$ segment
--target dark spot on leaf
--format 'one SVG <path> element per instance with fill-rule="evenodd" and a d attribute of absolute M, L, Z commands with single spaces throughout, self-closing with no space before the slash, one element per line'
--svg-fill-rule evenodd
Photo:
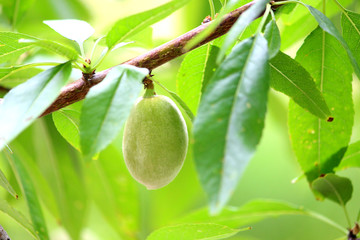
<path fill-rule="evenodd" d="M 335 119 L 333 117 L 329 117 L 327 120 L 327 122 L 331 122 Z"/>
<path fill-rule="evenodd" d="M 318 176 L 322 178 L 325 177 L 326 174 L 321 174 L 322 175 Z"/>

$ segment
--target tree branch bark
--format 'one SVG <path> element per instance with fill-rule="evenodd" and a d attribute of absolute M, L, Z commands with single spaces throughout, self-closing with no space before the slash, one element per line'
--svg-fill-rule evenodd
<path fill-rule="evenodd" d="M 121 64 L 127 64 L 152 70 L 159 66 L 180 56 L 188 52 L 183 48 L 190 40 L 208 28 L 211 22 L 203 24 L 179 37 L 160 46 L 146 53 L 129 60 Z M 95 74 L 90 79 L 91 84 L 87 83 L 84 78 L 81 78 L 63 88 L 59 96 L 41 116 L 49 114 L 71 104 L 84 99 L 90 88 L 103 80 L 111 68 Z M 242 13 L 251 7 L 256 1 L 253 1 L 234 10 L 223 17 L 220 24 L 215 29 L 208 37 L 194 47 L 192 50 L 213 40 L 227 33 Z"/>

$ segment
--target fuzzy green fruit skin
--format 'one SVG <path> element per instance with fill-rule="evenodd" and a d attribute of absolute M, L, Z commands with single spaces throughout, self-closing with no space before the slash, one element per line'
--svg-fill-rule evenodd
<path fill-rule="evenodd" d="M 167 97 L 159 95 L 155 95 L 150 97 L 142 97 L 138 99 L 130 114 L 125 126 L 123 141 L 123 151 L 125 162 L 130 173 L 136 180 L 144 185 L 149 189 L 157 189 L 165 186 L 171 182 L 176 176 L 182 167 L 186 154 L 188 145 L 188 135 L 185 121 L 175 103 Z"/>

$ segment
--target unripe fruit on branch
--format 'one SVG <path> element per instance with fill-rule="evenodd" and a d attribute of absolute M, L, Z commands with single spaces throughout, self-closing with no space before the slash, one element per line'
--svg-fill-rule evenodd
<path fill-rule="evenodd" d="M 139 182 L 146 186 L 148 190 L 157 189 L 163 187 L 170 183 L 176 177 L 182 166 L 186 155 L 188 144 L 188 135 L 185 121 L 180 111 L 173 101 L 166 96 L 154 95 L 154 89 L 147 89 L 145 95 L 137 100 L 132 110 L 126 123 L 123 138 L 123 149 L 124 159 L 128 169 L 132 176 Z"/>

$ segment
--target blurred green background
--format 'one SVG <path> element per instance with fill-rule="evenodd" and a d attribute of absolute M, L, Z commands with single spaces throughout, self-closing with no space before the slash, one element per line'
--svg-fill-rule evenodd
<path fill-rule="evenodd" d="M 130 177 L 121 157 L 121 136 L 92 163 L 86 164 L 82 161 L 80 154 L 66 142 L 56 130 L 51 115 L 40 119 L 16 139 L 11 146 L 12 150 L 20 155 L 21 160 L 26 162 L 42 205 L 51 239 L 60 240 L 72 239 L 65 229 L 71 229 L 73 236 L 80 234 L 83 240 L 108 239 L 121 239 L 119 232 L 131 231 L 139 224 L 140 233 L 136 236 L 142 240 L 151 232 L 157 228 L 171 224 L 176 224 L 177 220 L 198 209 L 206 206 L 206 197 L 198 181 L 190 147 L 183 169 L 172 183 L 159 190 L 149 191 Z M 287 127 L 287 112 L 288 98 L 281 94 L 271 90 L 264 133 L 256 154 L 248 166 L 229 204 L 235 206 L 240 206 L 248 201 L 259 198 L 272 199 L 287 201 L 321 213 L 344 226 L 346 222 L 342 209 L 337 205 L 329 201 L 320 202 L 316 201 L 304 177 L 295 183 L 291 181 L 302 174 L 291 148 Z M 72 18 L 88 21 L 96 30 L 96 37 L 102 36 L 116 20 L 157 6 L 168 1 L 162 0 L 101 0 L 45 0 L 29 1 L 32 5 L 18 18 L 14 28 L 7 12 L 15 1 L 0 0 L 0 31 L 15 30 L 22 33 L 72 44 L 42 23 L 43 20 Z M 198 26 L 210 12 L 208 0 L 193 0 L 184 8 L 135 37 L 135 43 L 114 51 L 98 70 L 106 69 L 168 41 Z M 342 236 L 337 230 L 319 221 L 303 216 L 285 216 L 270 219 L 251 225 L 252 230 L 240 233 L 231 239 L 269 239 L 286 240 L 335 239 Z M 282 32 L 283 50 L 290 55 L 294 56 L 304 37 L 315 28 L 316 24 L 300 7 L 296 7 L 295 13 L 282 16 L 278 22 Z M 180 57 L 152 71 L 155 78 L 171 90 L 176 91 L 176 75 L 183 57 Z M 350 169 L 338 173 L 351 179 L 354 187 L 353 197 L 347 206 L 352 219 L 356 218 L 360 204 L 360 169 Z M 5 214 L 0 213 L 0 223 L 12 239 L 31 239 L 30 235 L 19 225 Z M 360 87 L 354 76 L 353 86 L 356 117 L 352 142 L 360 139 L 359 91 Z M 0 188 L 0 198 L 8 201 L 17 209 L 28 216 L 28 211 L 23 196 L 19 193 L 19 199 L 15 200 L 4 190 Z M 21 192 L 9 165 L 6 159 L 0 159 L 0 167 L 16 189 L 17 193 Z M 37 53 L 35 58 L 31 55 L 25 57 L 25 62 L 52 60 L 62 61 L 46 52 Z M 328 16 L 339 26 L 339 11 L 329 2 Z M 353 11 L 360 12 L 360 4 L 358 0 L 339 1 Z M 309 0 L 303 1 L 315 6 L 320 6 L 320 1 Z M 73 71 L 73 80 L 79 78 L 81 73 Z M 87 42 L 88 52 L 94 39 Z M 187 119 L 188 128 L 191 133 L 191 122 Z M 219 2 L 215 1 L 217 11 L 221 6 Z M 156 92 L 165 94 L 159 87 Z"/>

